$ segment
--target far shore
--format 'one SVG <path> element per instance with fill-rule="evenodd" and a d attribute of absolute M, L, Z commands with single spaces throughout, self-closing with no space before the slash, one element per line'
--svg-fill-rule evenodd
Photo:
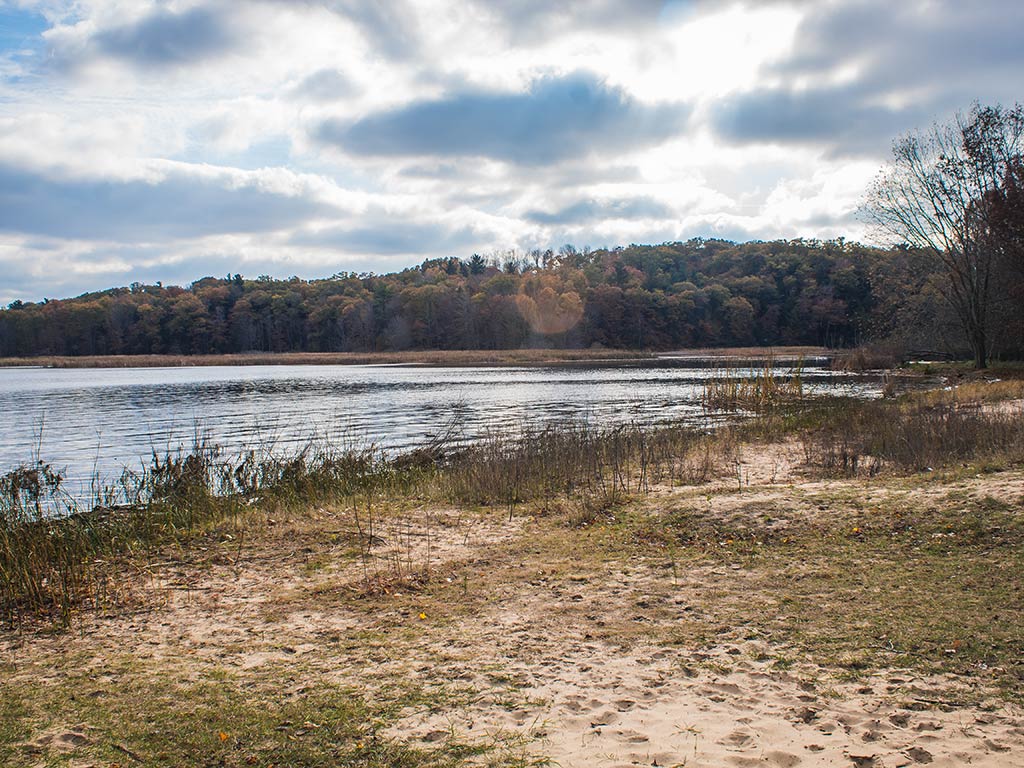
<path fill-rule="evenodd" d="M 790 347 L 745 347 L 690 349 L 660 351 L 609 349 L 518 349 L 496 350 L 427 350 L 392 352 L 370 352 L 310 353 L 306 352 L 221 354 L 213 355 L 136 355 L 16 357 L 0 358 L 0 367 L 101 368 L 271 365 L 381 365 L 385 364 L 443 366 L 554 365 L 558 364 L 656 360 L 730 359 L 734 360 L 771 358 L 780 361 L 792 361 L 804 358 L 831 357 L 834 352 L 824 347 L 794 346 Z"/>

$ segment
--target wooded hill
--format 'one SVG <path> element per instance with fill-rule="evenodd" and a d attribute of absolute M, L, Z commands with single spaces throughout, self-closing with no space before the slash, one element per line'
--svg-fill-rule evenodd
<path fill-rule="evenodd" d="M 738 243 L 697 239 L 682 243 L 580 251 L 568 245 L 557 251 L 436 259 L 391 275 L 341 273 L 317 280 L 228 277 L 200 279 L 188 287 L 134 284 L 68 299 L 14 304 L 0 312 L 0 356 L 397 350 L 412 349 L 505 349 L 531 346 L 659 349 L 729 345 L 852 345 L 875 339 L 894 339 L 911 348 L 963 349 L 957 326 L 935 288 L 934 268 L 909 249 L 881 250 L 843 241 L 787 241 Z M 1020 351 L 1020 318 L 1008 313 L 995 352 Z"/>

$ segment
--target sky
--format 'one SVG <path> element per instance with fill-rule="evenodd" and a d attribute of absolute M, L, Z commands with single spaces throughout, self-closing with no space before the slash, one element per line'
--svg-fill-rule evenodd
<path fill-rule="evenodd" d="M 945 120 L 972 104 L 1016 103 L 1024 74 L 1024 2 L 1006 0 L 508 0 L 0 0 L 0 303 L 63 297 L 138 281 L 186 285 L 206 275 L 326 277 L 339 272 L 390 272 L 435 257 L 574 245 L 599 247 L 717 237 L 733 240 L 843 237 L 872 242 L 858 209 L 897 136 Z"/>

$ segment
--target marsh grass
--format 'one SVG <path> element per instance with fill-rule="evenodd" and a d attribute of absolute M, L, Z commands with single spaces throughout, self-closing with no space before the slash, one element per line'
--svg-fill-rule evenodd
<path fill-rule="evenodd" d="M 978 393 L 950 391 L 907 395 L 894 401 L 863 402 L 837 399 L 828 410 L 815 413 L 817 423 L 803 431 L 803 444 L 806 463 L 812 470 L 828 476 L 872 475 L 884 471 L 910 472 L 927 471 L 959 462 L 987 461 L 1016 463 L 1024 459 L 1024 403 L 1006 400 L 993 406 L 991 400 L 979 398 Z M 1018 389 L 1002 387 L 1003 393 Z"/>
<path fill-rule="evenodd" d="M 799 403 L 805 396 L 802 377 L 803 365 L 800 361 L 793 369 L 784 374 L 778 373 L 775 359 L 767 359 L 762 368 L 751 376 L 740 376 L 720 370 L 705 380 L 701 403 L 706 409 L 720 411 L 749 410 L 759 412 Z"/>
<path fill-rule="evenodd" d="M 834 370 L 852 372 L 879 370 L 890 370 L 898 366 L 901 362 L 899 354 L 895 349 L 882 345 L 864 345 L 837 352 L 831 360 L 830 367 Z"/>
<path fill-rule="evenodd" d="M 510 509 L 523 502 L 560 496 L 589 498 L 606 505 L 636 493 L 645 493 L 655 484 L 691 484 L 705 482 L 722 466 L 724 455 L 733 447 L 724 433 L 713 436 L 684 425 L 654 426 L 635 424 L 604 428 L 577 421 L 533 428 L 527 425 L 517 437 L 496 433 L 461 451 L 439 469 L 435 481 L 436 490 L 451 502 L 475 504 L 507 504 Z"/>
<path fill-rule="evenodd" d="M 370 490 L 404 493 L 411 471 L 399 472 L 376 450 L 338 452 L 311 444 L 288 456 L 278 456 L 252 451 L 238 457 L 228 457 L 199 437 L 190 450 L 153 454 L 148 462 L 135 470 L 126 469 L 113 483 L 92 482 L 93 498 L 84 502 L 67 493 L 61 472 L 41 461 L 17 468 L 0 479 L 0 622 L 12 624 L 28 617 L 49 617 L 66 624 L 74 610 L 82 608 L 103 609 L 123 600 L 128 559 L 144 560 L 169 543 L 183 545 L 218 524 L 243 525 L 250 512 L 306 505 Z"/>

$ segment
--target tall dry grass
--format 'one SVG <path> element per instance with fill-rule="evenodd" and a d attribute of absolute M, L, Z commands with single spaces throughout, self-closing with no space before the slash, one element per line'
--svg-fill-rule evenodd
<path fill-rule="evenodd" d="M 927 471 L 959 462 L 988 461 L 1017 463 L 1024 460 L 1024 402 L 1007 400 L 996 404 L 956 401 L 951 396 L 923 393 L 899 399 L 869 402 L 837 401 L 814 428 L 803 431 L 803 446 L 807 465 L 823 474 L 840 476 L 871 475 L 887 470 L 901 472 Z"/>
<path fill-rule="evenodd" d="M 517 436 L 493 434 L 464 449 L 442 467 L 435 481 L 441 493 L 452 502 L 482 504 L 513 504 L 561 495 L 595 497 L 611 502 L 628 494 L 645 492 L 655 483 L 687 484 L 703 482 L 711 477 L 719 465 L 727 442 L 720 437 L 712 438 L 690 427 L 680 425 L 657 427 L 633 424 L 604 429 L 583 422 L 568 422 L 544 427 L 528 427 Z"/>
<path fill-rule="evenodd" d="M 82 500 L 67 494 L 61 472 L 41 461 L 18 467 L 0 478 L 0 620 L 11 624 L 28 615 L 47 615 L 66 622 L 72 611 L 84 607 L 101 608 L 118 602 L 122 596 L 123 571 L 129 558 L 147 555 L 169 543 L 183 544 L 221 522 L 236 521 L 250 510 L 300 506 L 372 488 L 379 492 L 404 493 L 412 472 L 400 472 L 376 450 L 336 452 L 327 447 L 312 444 L 289 456 L 277 456 L 251 451 L 239 457 L 224 457 L 218 448 L 200 439 L 188 450 L 154 455 L 138 470 L 126 470 L 111 483 L 94 482 L 92 499 Z"/>
<path fill-rule="evenodd" d="M 802 361 L 786 373 L 779 373 L 775 359 L 764 360 L 763 367 L 751 376 L 736 375 L 720 370 L 705 380 L 701 402 L 706 409 L 721 411 L 749 410 L 762 411 L 796 404 L 804 399 Z"/>

